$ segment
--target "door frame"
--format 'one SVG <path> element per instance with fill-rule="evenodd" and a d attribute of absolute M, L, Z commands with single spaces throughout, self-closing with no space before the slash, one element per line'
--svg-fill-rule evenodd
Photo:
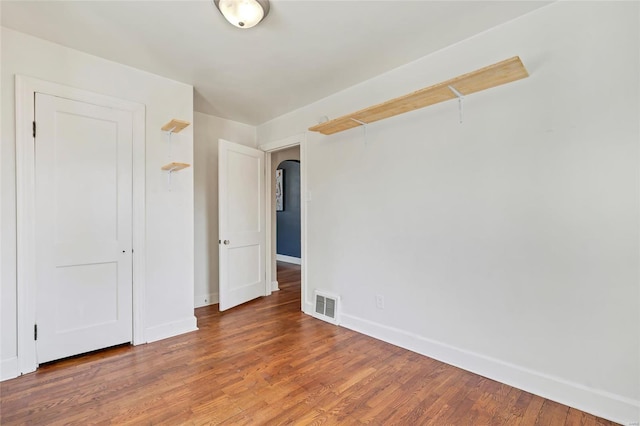
<path fill-rule="evenodd" d="M 307 267 L 308 263 L 307 248 L 307 204 L 310 200 L 309 199 L 307 187 L 308 182 L 307 177 L 307 142 L 305 133 L 301 133 L 284 139 L 274 141 L 259 145 L 259 148 L 266 153 L 265 160 L 265 172 L 269 174 L 265 180 L 266 190 L 265 195 L 269 205 L 266 209 L 266 238 L 267 242 L 265 251 L 266 261 L 265 274 L 266 272 L 266 295 L 272 294 L 272 265 L 271 260 L 274 255 L 271 242 L 273 237 L 271 228 L 272 218 L 272 190 L 271 186 L 272 176 L 270 176 L 271 170 L 271 153 L 277 151 L 291 147 L 300 146 L 300 180 L 301 202 L 301 311 L 307 313 L 308 304 L 306 303 L 307 289 Z"/>
<path fill-rule="evenodd" d="M 144 333 L 145 293 L 145 131 L 145 105 L 72 87 L 24 76 L 15 75 L 16 164 L 17 242 L 17 348 L 18 374 L 23 374 L 37 370 L 37 355 L 34 337 L 34 326 L 36 319 L 35 244 L 35 147 L 32 124 L 35 118 L 35 92 L 39 93 L 131 112 L 133 120 L 132 157 L 132 226 L 133 270 L 132 274 L 133 340 L 134 345 L 145 343 Z"/>

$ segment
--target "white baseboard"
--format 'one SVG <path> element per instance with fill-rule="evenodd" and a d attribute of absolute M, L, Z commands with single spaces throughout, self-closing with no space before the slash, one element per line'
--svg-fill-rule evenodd
<path fill-rule="evenodd" d="M 219 303 L 219 294 L 217 293 L 212 293 L 210 294 L 195 296 L 194 301 L 194 308 L 197 308 L 206 306 Z"/>
<path fill-rule="evenodd" d="M 405 331 L 342 313 L 340 317 L 341 326 L 463 369 L 540 396 L 624 425 L 637 424 L 640 414 L 640 401 L 634 400 L 604 391 L 592 388 L 554 376 L 539 372 L 480 354 L 458 348 Z M 307 309 L 312 313 L 313 307 L 307 303 Z"/>
<path fill-rule="evenodd" d="M 271 291 L 279 291 L 279 284 L 277 280 L 273 280 L 271 284 Z"/>
<path fill-rule="evenodd" d="M 146 329 L 145 334 L 148 343 L 149 343 L 167 338 L 172 337 L 189 332 L 198 330 L 197 325 L 197 320 L 195 316 L 182 320 L 151 327 Z"/>
<path fill-rule="evenodd" d="M 0 361 L 0 381 L 11 379 L 19 376 L 18 367 L 18 358 L 13 356 L 12 358 L 4 359 Z"/>
<path fill-rule="evenodd" d="M 301 258 L 293 257 L 285 255 L 277 254 L 276 255 L 276 260 L 288 263 L 296 264 L 297 265 L 301 265 Z"/>

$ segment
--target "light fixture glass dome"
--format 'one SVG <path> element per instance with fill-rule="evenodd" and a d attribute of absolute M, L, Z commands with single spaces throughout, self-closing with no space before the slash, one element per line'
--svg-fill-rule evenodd
<path fill-rule="evenodd" d="M 268 14 L 269 8 L 269 4 L 268 0 L 213 0 L 216 6 L 227 20 L 233 25 L 239 28 L 250 28 L 256 25 Z"/>

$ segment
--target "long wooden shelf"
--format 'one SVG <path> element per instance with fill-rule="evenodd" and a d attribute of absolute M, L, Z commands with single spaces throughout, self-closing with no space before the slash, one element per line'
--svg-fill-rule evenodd
<path fill-rule="evenodd" d="M 528 77 L 528 73 L 518 56 L 497 63 L 414 92 L 323 123 L 310 127 L 309 131 L 315 131 L 327 135 L 333 134 L 365 124 L 369 124 L 390 117 L 445 101 L 458 98 L 451 88 L 459 92 L 463 96 Z"/>

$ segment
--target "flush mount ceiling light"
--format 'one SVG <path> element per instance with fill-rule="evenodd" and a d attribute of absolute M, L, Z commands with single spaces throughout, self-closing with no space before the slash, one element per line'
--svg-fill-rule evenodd
<path fill-rule="evenodd" d="M 268 0 L 213 0 L 216 6 L 225 18 L 233 25 L 239 28 L 250 28 L 258 24 L 268 14 L 270 6 Z"/>

